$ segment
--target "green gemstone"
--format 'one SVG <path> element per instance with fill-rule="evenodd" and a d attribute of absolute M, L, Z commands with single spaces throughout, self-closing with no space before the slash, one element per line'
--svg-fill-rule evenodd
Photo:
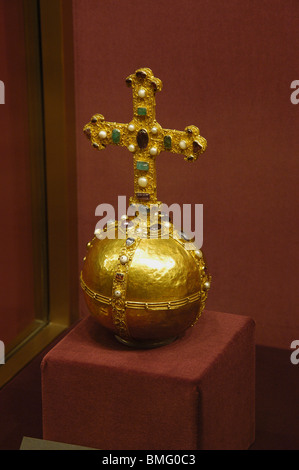
<path fill-rule="evenodd" d="M 172 146 L 172 141 L 171 136 L 167 135 L 164 138 L 164 146 L 166 149 L 170 149 Z"/>
<path fill-rule="evenodd" d="M 138 107 L 137 112 L 138 115 L 141 116 L 145 116 L 147 113 L 147 108 L 143 107 Z"/>
<path fill-rule="evenodd" d="M 149 169 L 149 163 L 141 161 L 137 161 L 136 164 L 137 171 L 138 170 L 148 171 Z"/>
<path fill-rule="evenodd" d="M 114 144 L 118 144 L 120 141 L 120 131 L 117 129 L 113 129 L 112 134 L 112 140 Z"/>

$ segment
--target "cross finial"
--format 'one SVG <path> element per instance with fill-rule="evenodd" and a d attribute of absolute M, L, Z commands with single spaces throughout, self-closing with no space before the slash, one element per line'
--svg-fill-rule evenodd
<path fill-rule="evenodd" d="M 184 131 L 164 129 L 156 120 L 155 113 L 155 94 L 162 89 L 162 81 L 155 77 L 150 68 L 140 68 L 126 79 L 126 84 L 133 89 L 133 119 L 127 124 L 105 121 L 104 116 L 100 114 L 94 115 L 91 120 L 84 128 L 85 135 L 90 139 L 93 146 L 99 150 L 103 149 L 109 144 L 113 144 L 127 147 L 134 157 L 134 196 L 130 198 L 130 204 L 159 205 L 157 200 L 156 171 L 155 159 L 163 150 L 184 155 L 185 161 L 194 162 L 200 154 L 204 152 L 207 146 L 206 140 L 201 136 L 197 127 L 192 125 L 186 127 Z"/>

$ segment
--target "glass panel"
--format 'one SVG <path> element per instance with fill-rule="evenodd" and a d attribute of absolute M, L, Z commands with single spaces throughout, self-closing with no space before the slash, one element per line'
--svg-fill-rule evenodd
<path fill-rule="evenodd" d="M 1 221 L 1 277 L 0 340 L 4 341 L 7 353 L 44 325 L 47 320 L 46 229 L 45 206 L 42 113 L 38 13 L 37 1 L 15 0 L 11 2 L 0 0 L 0 79 L 5 85 L 5 104 L 0 105 L 0 117 L 1 195 L 0 199 Z"/>

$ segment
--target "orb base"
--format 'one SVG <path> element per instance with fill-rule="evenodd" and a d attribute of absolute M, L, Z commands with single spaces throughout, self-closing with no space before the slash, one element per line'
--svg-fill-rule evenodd
<path fill-rule="evenodd" d="M 139 341 L 131 339 L 130 340 L 122 338 L 118 335 L 114 335 L 117 340 L 121 343 L 129 347 L 139 349 L 150 349 L 159 347 L 167 345 L 171 343 L 177 339 L 177 336 L 169 338 L 164 340 L 158 341 Z"/>

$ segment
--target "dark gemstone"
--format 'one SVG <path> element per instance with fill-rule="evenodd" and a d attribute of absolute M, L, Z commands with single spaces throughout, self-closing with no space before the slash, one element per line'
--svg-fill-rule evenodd
<path fill-rule="evenodd" d="M 139 199 L 148 201 L 150 198 L 150 194 L 148 193 L 138 193 L 140 192 L 136 193 L 137 198 Z"/>
<path fill-rule="evenodd" d="M 153 81 L 152 80 L 151 84 L 154 90 L 155 93 L 157 90 L 157 84 Z"/>
<path fill-rule="evenodd" d="M 89 138 L 90 140 L 91 136 L 91 129 L 90 128 L 86 128 L 84 131 L 84 132 L 88 139 Z"/>
<path fill-rule="evenodd" d="M 164 138 L 164 146 L 166 149 L 170 149 L 172 145 L 172 141 L 171 136 L 167 135 Z"/>
<path fill-rule="evenodd" d="M 131 237 L 127 238 L 126 242 L 126 246 L 128 246 L 128 247 L 134 244 L 135 240 L 134 238 L 129 238 Z"/>
<path fill-rule="evenodd" d="M 154 224 L 156 225 L 152 225 L 150 228 L 150 230 L 154 232 L 155 231 L 159 231 L 161 229 L 161 225 L 159 224 Z"/>
<path fill-rule="evenodd" d="M 125 280 L 124 279 L 124 274 L 122 273 L 116 273 L 116 277 L 115 275 L 116 280 L 121 281 Z"/>
<path fill-rule="evenodd" d="M 192 155 L 191 155 L 187 157 L 188 161 L 193 161 L 194 160 L 194 156 Z"/>
<path fill-rule="evenodd" d="M 199 142 L 195 140 L 193 143 L 193 152 L 196 153 L 200 152 L 202 150 L 202 146 Z"/>
<path fill-rule="evenodd" d="M 187 131 L 187 133 L 192 134 L 193 130 L 192 132 L 192 129 L 188 128 Z"/>
<path fill-rule="evenodd" d="M 150 208 L 147 207 L 141 204 L 139 205 L 138 206 L 138 210 L 139 214 L 143 215 L 144 216 L 150 213 Z"/>
<path fill-rule="evenodd" d="M 140 149 L 144 149 L 147 147 L 149 139 L 147 131 L 144 129 L 140 129 L 137 135 L 137 142 Z"/>
<path fill-rule="evenodd" d="M 126 81 L 126 85 L 129 87 L 133 86 L 132 85 L 132 80 L 129 78 L 127 78 Z"/>
<path fill-rule="evenodd" d="M 137 71 L 136 73 L 136 77 L 142 79 L 146 78 L 146 73 L 143 71 Z"/>
<path fill-rule="evenodd" d="M 96 123 L 97 122 L 97 118 L 95 117 L 94 116 L 91 120 L 92 123 Z"/>
<path fill-rule="evenodd" d="M 99 146 L 95 141 L 93 144 L 93 147 L 98 148 Z"/>

